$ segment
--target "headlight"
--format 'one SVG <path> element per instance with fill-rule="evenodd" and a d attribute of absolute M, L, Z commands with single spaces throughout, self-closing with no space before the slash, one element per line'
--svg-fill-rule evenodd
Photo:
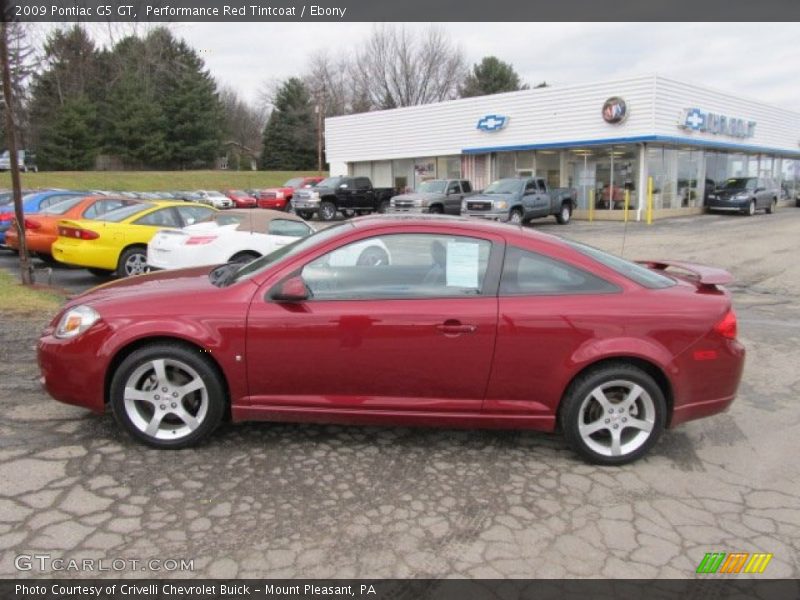
<path fill-rule="evenodd" d="M 85 331 L 95 323 L 101 316 L 89 306 L 79 305 L 68 310 L 61 318 L 54 334 L 56 338 L 65 339 L 76 337 Z"/>
<path fill-rule="evenodd" d="M 495 201 L 494 206 L 497 209 L 506 209 L 508 206 L 508 202 L 503 200 L 498 200 L 500 201 Z"/>
<path fill-rule="evenodd" d="M 413 205 L 416 207 L 425 207 L 429 204 L 427 200 L 417 199 L 416 201 L 415 199 Z"/>
<path fill-rule="evenodd" d="M 736 200 L 744 200 L 749 198 L 749 195 L 746 193 L 739 193 L 734 196 L 735 201 Z"/>
<path fill-rule="evenodd" d="M 280 199 L 284 198 L 284 195 L 282 191 L 277 191 L 276 194 L 276 198 L 279 199 Z"/>

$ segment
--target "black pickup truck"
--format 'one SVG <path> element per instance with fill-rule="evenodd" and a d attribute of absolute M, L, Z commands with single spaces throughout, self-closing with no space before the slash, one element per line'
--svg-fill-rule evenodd
<path fill-rule="evenodd" d="M 395 193 L 394 188 L 374 188 L 369 178 L 365 177 L 343 177 L 330 177 L 319 182 L 316 186 L 296 191 L 293 198 L 294 209 L 299 216 L 305 219 L 310 219 L 316 212 L 321 221 L 332 221 L 336 216 L 337 212 L 341 212 L 347 216 L 355 214 L 366 214 L 372 212 L 386 212 L 389 207 L 390 199 Z"/>

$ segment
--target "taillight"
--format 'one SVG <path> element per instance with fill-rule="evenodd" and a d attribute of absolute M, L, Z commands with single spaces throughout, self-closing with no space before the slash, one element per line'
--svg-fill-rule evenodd
<path fill-rule="evenodd" d="M 14 218 L 14 213 L 10 212 L 2 212 L 4 213 L 0 213 L 0 221 L 8 221 Z"/>
<path fill-rule="evenodd" d="M 91 240 L 99 238 L 99 234 L 94 231 L 70 227 L 59 227 L 59 236 L 85 240 Z"/>
<path fill-rule="evenodd" d="M 201 245 L 210 243 L 217 239 L 217 236 L 207 235 L 209 236 L 191 236 L 186 240 L 185 245 Z"/>
<path fill-rule="evenodd" d="M 24 222 L 25 229 L 30 230 L 34 230 L 39 229 L 43 226 L 39 222 L 31 219 L 25 219 Z"/>
<path fill-rule="evenodd" d="M 733 309 L 730 309 L 723 318 L 723 319 L 714 326 L 714 331 L 723 337 L 729 339 L 736 339 L 737 335 L 737 320 L 736 315 Z"/>

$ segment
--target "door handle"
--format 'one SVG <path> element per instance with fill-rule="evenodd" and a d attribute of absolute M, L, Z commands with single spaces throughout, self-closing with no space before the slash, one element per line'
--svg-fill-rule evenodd
<path fill-rule="evenodd" d="M 447 336 L 455 336 L 463 334 L 474 333 L 477 329 L 477 325 L 467 324 L 463 324 L 459 321 L 455 320 L 449 320 L 444 323 L 437 325 L 436 327 L 438 331 Z"/>

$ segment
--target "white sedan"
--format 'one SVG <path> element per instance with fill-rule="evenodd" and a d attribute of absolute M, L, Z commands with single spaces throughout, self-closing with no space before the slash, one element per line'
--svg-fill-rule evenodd
<path fill-rule="evenodd" d="M 225 208 L 231 208 L 234 204 L 232 200 L 220 192 L 216 191 L 198 190 L 197 193 L 199 195 L 198 202 L 206 204 L 218 209 Z"/>
<path fill-rule="evenodd" d="M 156 233 L 148 245 L 147 260 L 148 266 L 157 269 L 172 269 L 232 262 L 248 262 L 308 235 L 314 232 L 313 228 L 295 215 L 279 211 L 267 210 L 244 210 L 234 209 L 212 215 L 209 219 L 178 230 L 162 230 Z"/>

